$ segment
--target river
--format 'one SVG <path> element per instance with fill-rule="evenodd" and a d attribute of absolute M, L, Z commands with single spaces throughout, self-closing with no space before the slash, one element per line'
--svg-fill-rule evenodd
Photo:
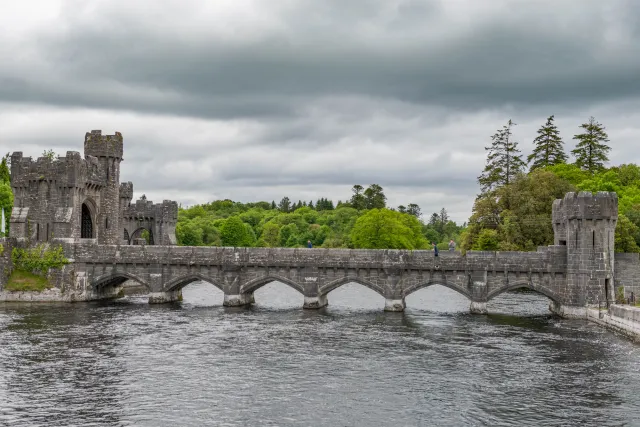
<path fill-rule="evenodd" d="M 0 303 L 0 426 L 463 426 L 640 426 L 640 345 L 585 321 L 557 319 L 547 315 L 548 298 L 534 293 L 506 293 L 489 304 L 490 316 L 468 314 L 469 301 L 445 287 L 434 286 L 409 296 L 405 313 L 384 313 L 384 298 L 357 284 L 346 285 L 329 294 L 329 307 L 316 311 L 301 309 L 302 297 L 286 285 L 272 283 L 255 292 L 256 304 L 250 308 L 222 308 L 222 293 L 207 283 L 194 283 L 184 289 L 184 302 L 166 305 L 148 305 L 144 297 L 128 297 L 118 301 L 69 304 L 30 304 Z"/>

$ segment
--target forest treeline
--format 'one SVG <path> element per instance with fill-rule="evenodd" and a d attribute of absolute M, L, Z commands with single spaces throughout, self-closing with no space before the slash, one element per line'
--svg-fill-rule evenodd
<path fill-rule="evenodd" d="M 314 247 L 331 248 L 376 248 L 427 249 L 433 241 L 444 249 L 451 239 L 459 241 L 463 227 L 450 220 L 447 211 L 443 208 L 431 215 L 426 223 L 421 220 L 421 210 L 417 204 L 411 203 L 393 208 L 387 207 L 387 198 L 382 187 L 376 183 L 365 188 L 360 185 L 353 185 L 351 198 L 345 202 L 321 198 L 315 201 L 301 201 L 293 202 L 286 196 L 278 202 L 241 203 L 228 200 L 221 200 L 180 210 L 176 232 L 179 245 L 189 245 L 265 247 L 306 247 L 309 240 Z"/>

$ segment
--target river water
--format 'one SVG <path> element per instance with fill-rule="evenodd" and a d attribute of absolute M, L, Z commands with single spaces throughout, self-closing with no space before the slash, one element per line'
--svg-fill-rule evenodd
<path fill-rule="evenodd" d="M 556 319 L 547 315 L 548 298 L 532 293 L 507 293 L 489 304 L 491 316 L 468 315 L 468 300 L 447 288 L 434 286 L 409 296 L 405 313 L 383 313 L 384 300 L 372 291 L 352 283 L 330 293 L 328 307 L 319 311 L 301 310 L 302 297 L 284 284 L 271 283 L 255 293 L 256 305 L 250 308 L 222 308 L 222 293 L 209 284 L 197 283 L 185 287 L 183 303 L 149 306 L 141 296 L 111 302 L 66 304 L 0 304 L 0 426 L 505 426 L 640 426 L 640 345 L 584 321 Z"/>

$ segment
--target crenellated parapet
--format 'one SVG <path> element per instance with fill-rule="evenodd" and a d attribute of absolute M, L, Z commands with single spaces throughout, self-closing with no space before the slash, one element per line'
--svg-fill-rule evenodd
<path fill-rule="evenodd" d="M 123 156 L 123 138 L 121 133 L 116 131 L 114 135 L 102 135 L 102 130 L 92 130 L 91 132 L 87 132 L 85 136 L 84 147 L 85 155 L 89 155 L 97 157 L 104 157 L 122 160 Z"/>
<path fill-rule="evenodd" d="M 40 157 L 35 160 L 31 157 L 23 157 L 23 152 L 14 152 L 11 157 L 11 182 L 13 187 L 29 187 L 31 182 L 47 181 L 54 182 L 57 186 L 74 187 L 89 185 L 104 186 L 105 168 L 99 163 L 95 157 L 89 156 L 83 159 L 79 152 L 68 151 L 64 157 L 60 156 L 56 158 Z"/>

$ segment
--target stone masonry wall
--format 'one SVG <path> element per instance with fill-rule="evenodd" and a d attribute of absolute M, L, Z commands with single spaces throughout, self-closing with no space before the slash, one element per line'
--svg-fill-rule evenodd
<path fill-rule="evenodd" d="M 615 260 L 615 287 L 623 286 L 625 291 L 625 297 L 629 297 L 633 291 L 637 299 L 640 298 L 640 254 L 636 253 L 617 253 Z"/>

